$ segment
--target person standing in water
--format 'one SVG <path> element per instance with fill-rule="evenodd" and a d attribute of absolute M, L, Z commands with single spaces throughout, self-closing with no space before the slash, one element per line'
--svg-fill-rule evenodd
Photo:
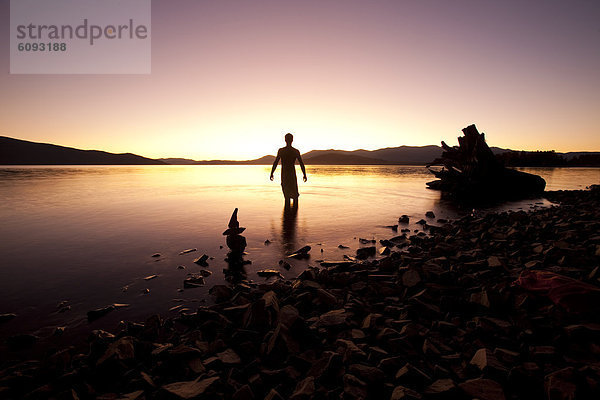
<path fill-rule="evenodd" d="M 297 207 L 299 195 L 295 167 L 295 161 L 298 160 L 303 174 L 303 181 L 306 182 L 307 178 L 304 164 L 299 151 L 291 145 L 293 141 L 293 135 L 290 133 L 286 133 L 285 138 L 286 146 L 279 149 L 273 164 L 270 176 L 271 182 L 274 178 L 273 175 L 280 160 L 282 165 L 281 172 L 281 184 L 286 206 L 290 206 L 290 200 L 293 200 L 293 206 Z"/>

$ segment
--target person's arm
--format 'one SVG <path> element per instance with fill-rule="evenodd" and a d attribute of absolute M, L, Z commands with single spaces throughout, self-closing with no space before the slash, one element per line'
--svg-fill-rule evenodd
<path fill-rule="evenodd" d="M 273 175 L 276 169 L 280 159 L 280 152 L 278 151 L 277 155 L 274 161 L 270 175 L 270 180 L 272 181 L 274 180 L 274 176 Z"/>
<path fill-rule="evenodd" d="M 303 174 L 303 181 L 305 182 L 307 181 L 307 177 L 304 163 L 303 162 L 300 152 L 298 150 L 297 158 Z"/>

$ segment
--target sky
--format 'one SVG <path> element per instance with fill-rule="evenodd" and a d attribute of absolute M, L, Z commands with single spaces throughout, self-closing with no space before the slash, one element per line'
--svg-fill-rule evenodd
<path fill-rule="evenodd" d="M 152 1 L 152 73 L 144 75 L 9 75 L 9 0 L 0 0 L 0 135 L 79 148 L 134 153 L 150 157 L 182 157 L 196 159 L 250 159 L 277 152 L 287 131 L 295 135 L 294 145 L 303 152 L 315 149 L 373 149 L 403 145 L 455 144 L 462 128 L 473 123 L 485 133 L 489 145 L 520 150 L 600 151 L 600 2 L 594 0 L 494 1 L 483 0 L 313 1 L 210 1 L 168 0 Z"/>

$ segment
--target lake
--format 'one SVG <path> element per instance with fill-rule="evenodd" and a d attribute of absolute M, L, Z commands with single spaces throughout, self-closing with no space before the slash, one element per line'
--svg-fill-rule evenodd
<path fill-rule="evenodd" d="M 120 320 L 140 320 L 152 313 L 176 315 L 170 308 L 179 305 L 193 309 L 210 301 L 209 287 L 224 282 L 223 269 L 227 267 L 224 231 L 234 208 L 239 207 L 239 220 L 248 244 L 245 259 L 252 262 L 246 269 L 248 278 L 256 282 L 266 281 L 255 274 L 258 269 L 276 268 L 289 279 L 320 259 L 332 260 L 355 254 L 360 238 L 377 240 L 398 235 L 387 226 L 396 224 L 399 216 L 406 214 L 411 217 L 410 230 L 420 229 L 415 223 L 431 210 L 439 218 L 455 218 L 472 211 L 457 209 L 441 199 L 439 192 L 427 190 L 424 183 L 434 178 L 423 166 L 307 166 L 308 183 L 299 182 L 300 199 L 297 213 L 285 213 L 277 170 L 275 183 L 268 180 L 270 166 L 16 166 L 0 168 L 0 254 L 0 313 L 17 313 L 17 318 L 0 326 L 0 338 L 18 332 L 33 332 L 40 336 L 49 336 L 56 326 L 66 326 L 66 333 L 98 328 L 114 330 Z M 580 189 L 600 182 L 600 168 L 528 168 L 521 170 L 539 174 L 547 180 L 547 190 Z M 203 254 L 210 256 L 208 271 L 212 271 L 204 287 L 182 290 L 184 277 L 202 268 L 191 261 Z M 128 303 L 129 307 L 114 311 L 92 323 L 87 322 L 86 311 L 114 303 Z M 278 262 L 292 251 L 306 245 L 312 246 L 309 260 L 289 259 L 290 271 L 280 268 Z M 546 200 L 533 199 L 505 204 L 494 209 L 526 209 L 550 205 Z M 180 255 L 181 250 L 197 247 L 196 252 Z M 149 275 L 159 275 L 154 280 L 143 280 Z"/>

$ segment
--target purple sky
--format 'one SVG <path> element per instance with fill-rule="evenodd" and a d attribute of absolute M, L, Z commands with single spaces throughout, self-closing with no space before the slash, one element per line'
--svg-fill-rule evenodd
<path fill-rule="evenodd" d="M 283 143 L 283 132 L 295 132 L 295 144 L 303 151 L 322 148 L 371 149 L 390 146 L 438 144 L 441 139 L 452 145 L 463 127 L 473 122 L 487 135 L 490 145 L 531 150 L 600 151 L 600 2 L 596 1 L 259 1 L 152 1 L 152 73 L 148 75 L 9 75 L 9 0 L 0 0 L 0 135 L 77 147 L 136 153 L 152 157 L 172 156 L 200 159 L 218 158 L 247 159 L 275 152 Z"/>

